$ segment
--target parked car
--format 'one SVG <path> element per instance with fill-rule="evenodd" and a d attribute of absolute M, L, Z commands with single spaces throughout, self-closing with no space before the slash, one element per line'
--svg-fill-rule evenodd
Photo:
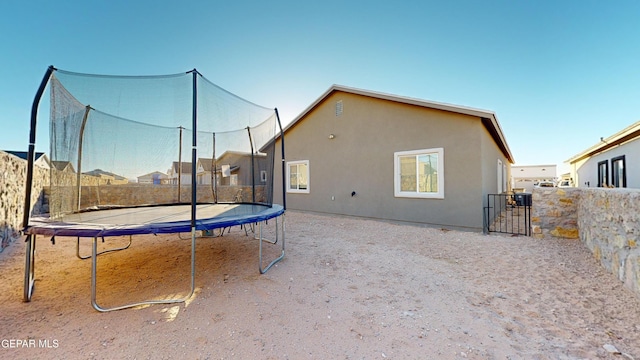
<path fill-rule="evenodd" d="M 558 183 L 558 187 L 573 187 L 571 180 L 563 180 Z"/>
<path fill-rule="evenodd" d="M 542 188 L 540 187 L 555 187 L 554 183 L 550 181 L 541 181 L 534 185 L 534 187 Z"/>

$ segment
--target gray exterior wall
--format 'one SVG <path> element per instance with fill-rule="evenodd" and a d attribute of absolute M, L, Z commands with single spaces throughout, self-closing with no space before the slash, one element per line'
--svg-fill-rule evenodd
<path fill-rule="evenodd" d="M 497 158 L 510 166 L 478 117 L 369 97 L 346 92 L 334 91 L 285 132 L 286 161 L 309 160 L 309 194 L 287 193 L 287 208 L 292 209 L 385 219 L 483 230 L 483 206 L 487 193 L 495 193 L 497 189 Z M 427 149 L 444 148 L 444 172 L 445 194 L 443 199 L 401 198 L 394 196 L 394 152 Z M 282 200 L 282 172 L 276 166 L 274 203 Z M 335 105 L 341 99 L 344 113 L 337 117 Z M 279 139 L 276 148 L 276 159 L 280 159 Z M 329 134 L 336 136 L 330 140 Z"/>
<path fill-rule="evenodd" d="M 480 168 L 479 170 L 482 174 L 482 184 L 481 193 L 476 194 L 482 196 L 481 200 L 483 208 L 488 205 L 487 202 L 487 194 L 493 194 L 498 193 L 498 159 L 503 163 L 501 164 L 506 164 L 506 173 L 503 174 L 506 184 L 506 189 L 503 185 L 503 192 L 511 191 L 510 185 L 511 171 L 511 164 L 500 150 L 486 128 L 482 125 L 479 131 L 482 141 L 480 152 Z"/>

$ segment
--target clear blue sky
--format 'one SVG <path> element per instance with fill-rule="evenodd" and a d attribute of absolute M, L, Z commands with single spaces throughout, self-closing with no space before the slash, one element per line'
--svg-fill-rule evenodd
<path fill-rule="evenodd" d="M 4 0 L 0 2 L 0 150 L 26 150 L 28 146 L 29 116 L 33 97 L 48 65 L 75 72 L 121 75 L 172 74 L 197 68 L 210 81 L 257 104 L 278 108 L 284 122 L 289 122 L 333 84 L 490 110 L 496 112 L 517 165 L 558 164 L 561 173 L 563 161 L 640 119 L 640 1 L 563 0 L 443 1 L 172 1 L 152 0 L 66 1 Z M 47 135 L 39 129 L 37 151 L 48 151 Z M 46 128 L 49 115 L 41 110 L 38 126 Z"/>

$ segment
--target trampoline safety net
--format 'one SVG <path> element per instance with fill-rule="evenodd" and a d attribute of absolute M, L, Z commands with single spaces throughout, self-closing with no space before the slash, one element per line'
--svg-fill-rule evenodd
<path fill-rule="evenodd" d="M 57 69 L 50 76 L 50 158 L 52 162 L 50 178 L 49 213 L 52 219 L 69 213 L 104 208 L 192 203 L 194 183 L 196 203 L 247 203 L 271 205 L 273 201 L 274 140 L 281 130 L 276 110 L 262 107 L 241 98 L 213 84 L 195 70 L 184 73 L 164 76 L 109 76 L 74 73 Z"/>

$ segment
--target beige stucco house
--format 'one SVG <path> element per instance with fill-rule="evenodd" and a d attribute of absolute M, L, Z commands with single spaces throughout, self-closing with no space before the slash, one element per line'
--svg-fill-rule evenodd
<path fill-rule="evenodd" d="M 511 188 L 516 192 L 526 192 L 531 193 L 536 184 L 543 182 L 548 182 L 554 184 L 558 183 L 557 170 L 557 166 L 553 164 L 548 164 L 546 165 L 513 165 L 511 169 Z"/>
<path fill-rule="evenodd" d="M 429 224 L 478 230 L 483 230 L 483 209 L 487 201 L 487 194 L 501 193 L 508 190 L 511 165 L 514 160 L 496 116 L 494 112 L 334 85 L 317 99 L 285 128 L 285 175 L 283 180 L 281 171 L 275 171 L 274 202 L 282 198 L 283 182 L 287 197 L 287 208 L 291 209 Z M 276 147 L 276 159 L 280 158 L 280 143 Z"/>
<path fill-rule="evenodd" d="M 219 157 L 216 160 L 218 176 L 218 183 L 221 185 L 245 185 L 252 184 L 251 178 L 253 174 L 256 186 L 266 183 L 267 179 L 267 160 L 265 155 L 258 153 L 253 155 L 253 161 L 251 153 L 232 151 L 226 151 Z M 252 172 L 252 163 L 254 164 L 253 173 Z"/>
<path fill-rule="evenodd" d="M 169 176 L 166 174 L 159 171 L 155 171 L 155 172 L 150 173 L 137 177 L 137 183 L 140 184 L 149 184 L 156 185 L 165 184 L 169 182 Z"/>

